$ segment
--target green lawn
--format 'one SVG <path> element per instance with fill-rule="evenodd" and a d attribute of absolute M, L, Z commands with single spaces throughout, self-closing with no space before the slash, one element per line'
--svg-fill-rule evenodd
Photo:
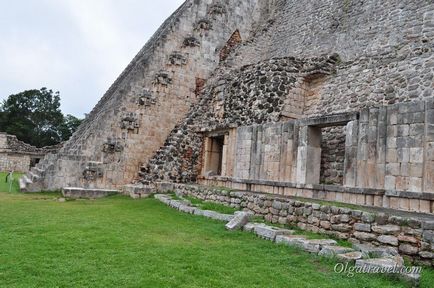
<path fill-rule="evenodd" d="M 0 191 L 9 191 L 9 185 L 10 184 L 6 183 L 6 177 L 8 173 L 6 172 L 0 172 Z M 18 192 L 19 190 L 19 185 L 18 181 L 22 174 L 20 173 L 14 173 L 13 175 L 14 179 L 11 188 L 11 192 Z"/>
<path fill-rule="evenodd" d="M 209 287 L 396 287 L 407 287 L 402 283 L 378 276 L 360 275 L 350 278 L 333 272 L 333 262 L 300 251 L 259 239 L 250 233 L 225 231 L 223 223 L 196 216 L 184 214 L 166 206 L 154 199 L 134 200 L 124 197 L 117 196 L 99 200 L 86 200 L 61 202 L 55 201 L 59 194 L 24 194 L 0 192 L 0 287 Z M 424 275 L 424 287 L 429 287 L 430 275 Z"/>

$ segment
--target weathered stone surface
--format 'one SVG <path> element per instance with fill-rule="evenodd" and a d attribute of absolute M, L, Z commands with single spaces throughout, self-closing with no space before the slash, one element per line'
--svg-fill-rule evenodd
<path fill-rule="evenodd" d="M 392 256 L 388 257 L 371 259 L 362 259 L 356 260 L 356 262 L 355 266 L 358 267 L 364 267 L 368 271 L 372 271 L 371 273 L 376 273 L 374 272 L 373 271 L 379 271 L 376 269 L 392 269 L 396 267 L 402 267 L 403 265 L 403 261 L 401 257 L 397 256 Z"/>
<path fill-rule="evenodd" d="M 239 212 L 241 213 L 236 213 L 231 221 L 228 222 L 225 226 L 226 229 L 229 230 L 236 230 L 240 229 L 245 225 L 248 223 L 250 215 L 246 212 Z"/>
<path fill-rule="evenodd" d="M 322 247 L 336 245 L 336 241 L 331 239 L 316 239 L 314 240 L 306 240 L 300 241 L 300 247 L 304 250 L 308 252 L 315 253 L 319 253 L 322 248 Z"/>
<path fill-rule="evenodd" d="M 402 242 L 406 242 L 415 244 L 419 242 L 418 241 L 415 237 L 403 235 L 399 235 L 398 238 L 399 241 Z"/>
<path fill-rule="evenodd" d="M 362 252 L 356 251 L 352 252 L 350 252 L 336 255 L 336 257 L 339 261 L 346 262 L 354 262 L 357 260 L 362 259 Z"/>
<path fill-rule="evenodd" d="M 358 239 L 365 241 L 370 241 L 375 240 L 377 236 L 376 235 L 372 233 L 360 232 L 354 232 L 353 235 Z"/>
<path fill-rule="evenodd" d="M 408 244 L 403 244 L 399 245 L 399 251 L 405 254 L 410 255 L 414 255 L 418 254 L 419 250 L 418 248 Z"/>
<path fill-rule="evenodd" d="M 301 246 L 301 242 L 305 240 L 306 238 L 305 236 L 299 235 L 277 235 L 275 241 L 276 243 L 289 245 L 292 246 Z"/>
<path fill-rule="evenodd" d="M 290 235 L 294 233 L 294 231 L 275 227 L 266 225 L 258 225 L 254 227 L 254 230 L 255 234 L 262 238 L 269 240 L 274 241 L 277 235 Z"/>
<path fill-rule="evenodd" d="M 245 225 L 244 224 L 243 230 L 249 232 L 254 232 L 255 227 L 258 226 L 265 226 L 265 224 L 261 223 L 250 223 L 250 222 Z"/>
<path fill-rule="evenodd" d="M 355 223 L 354 225 L 354 229 L 357 231 L 367 232 L 371 232 L 371 226 L 370 224 L 362 223 Z"/>
<path fill-rule="evenodd" d="M 376 247 L 372 245 L 368 244 L 359 244 L 355 243 L 354 245 L 353 243 L 353 249 L 354 249 L 361 252 L 364 256 L 365 257 L 374 257 L 378 258 L 380 257 L 395 256 L 399 255 L 397 249 L 390 247 Z"/>
<path fill-rule="evenodd" d="M 399 232 L 400 232 L 401 228 L 397 225 L 375 225 L 371 227 L 374 232 L 381 234 L 393 234 Z"/>
<path fill-rule="evenodd" d="M 332 257 L 337 255 L 338 254 L 343 254 L 351 252 L 353 252 L 353 249 L 347 247 L 337 246 L 323 246 L 321 249 L 321 251 L 319 253 L 320 256 Z"/>
<path fill-rule="evenodd" d="M 73 199 L 82 198 L 101 198 L 117 194 L 121 193 L 120 192 L 116 190 L 104 189 L 88 189 L 72 187 L 64 187 L 62 190 L 62 195 L 67 198 L 75 198 Z"/>
<path fill-rule="evenodd" d="M 424 251 L 420 251 L 419 253 L 420 257 L 424 258 L 433 259 L 434 259 L 434 252 Z"/>
<path fill-rule="evenodd" d="M 227 222 L 232 220 L 235 217 L 232 215 L 219 213 L 214 211 L 206 210 L 204 210 L 202 216 L 216 220 L 223 221 Z"/>
<path fill-rule="evenodd" d="M 377 239 L 380 243 L 387 244 L 394 246 L 398 246 L 398 238 L 394 236 L 386 235 L 382 235 L 377 238 Z"/>
<path fill-rule="evenodd" d="M 341 232 L 348 232 L 352 230 L 352 226 L 347 224 L 332 224 L 331 227 L 334 230 Z"/>

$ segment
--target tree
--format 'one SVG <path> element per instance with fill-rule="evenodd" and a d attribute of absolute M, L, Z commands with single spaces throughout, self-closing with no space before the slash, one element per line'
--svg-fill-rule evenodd
<path fill-rule="evenodd" d="M 72 116 L 64 117 L 60 109 L 60 99 L 59 92 L 54 92 L 44 87 L 39 90 L 28 90 L 14 95 L 10 95 L 0 106 L 0 131 L 15 135 L 20 140 L 38 147 L 47 146 L 57 144 L 69 138 L 78 125 L 80 120 Z"/>
<path fill-rule="evenodd" d="M 61 137 L 62 141 L 64 141 L 68 140 L 77 129 L 82 122 L 82 119 L 79 119 L 72 115 L 69 114 L 64 117 L 64 119 L 63 123 L 59 126 L 59 130 Z"/>

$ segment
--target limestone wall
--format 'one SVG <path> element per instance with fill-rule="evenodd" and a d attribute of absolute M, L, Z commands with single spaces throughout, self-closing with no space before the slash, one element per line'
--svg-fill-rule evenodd
<path fill-rule="evenodd" d="M 228 0 L 220 1 L 200 1 L 188 0 L 164 23 L 100 100 L 81 126 L 60 152 L 58 158 L 45 175 L 44 182 L 47 189 L 56 189 L 66 186 L 116 188 L 131 182 L 136 177 L 140 166 L 147 162 L 159 147 L 163 145 L 169 133 L 180 120 L 184 118 L 191 105 L 197 102 L 203 85 L 220 62 L 220 51 L 224 47 L 227 55 L 235 45 L 224 46 L 235 30 L 242 39 L 246 39 L 255 23 L 260 20 L 263 9 L 256 0 L 232 2 Z"/>
<path fill-rule="evenodd" d="M 362 110 L 359 114 L 338 114 L 328 117 L 309 118 L 276 123 L 236 128 L 236 138 L 228 138 L 228 147 L 234 146 L 232 154 L 226 158 L 235 158 L 231 168 L 225 163 L 226 171 L 222 175 L 239 179 L 290 182 L 298 184 L 320 184 L 321 169 L 331 170 L 320 163 L 324 161 L 321 138 L 325 131 L 320 128 L 338 126 L 343 127 L 345 136 L 341 168 L 342 184 L 346 187 L 371 188 L 418 193 L 423 192 L 434 192 L 432 178 L 433 172 L 433 153 L 432 136 L 434 111 L 433 107 L 434 99 L 418 101 Z"/>

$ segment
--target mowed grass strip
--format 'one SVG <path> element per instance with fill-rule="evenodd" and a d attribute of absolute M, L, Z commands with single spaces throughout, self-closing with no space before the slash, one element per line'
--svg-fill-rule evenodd
<path fill-rule="evenodd" d="M 196 216 L 181 213 L 168 207 L 154 199 L 135 200 L 119 196 L 98 200 L 86 200 L 57 202 L 58 194 L 26 194 L 0 193 L 0 287 L 225 287 L 400 287 L 408 287 L 403 283 L 380 276 L 358 275 L 352 278 L 333 272 L 334 262 L 301 251 L 262 240 L 250 233 L 225 231 L 223 223 Z"/>

